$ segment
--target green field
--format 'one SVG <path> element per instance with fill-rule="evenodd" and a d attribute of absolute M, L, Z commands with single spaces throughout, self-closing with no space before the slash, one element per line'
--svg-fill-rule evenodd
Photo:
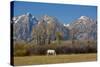
<path fill-rule="evenodd" d="M 14 57 L 14 65 L 31 65 L 44 64 L 49 64 L 62 63 L 76 62 L 92 61 L 96 61 L 97 59 L 97 54 L 71 54 L 67 55 L 63 55 L 49 56 L 44 55 L 46 56 L 32 56 L 18 57 Z"/>

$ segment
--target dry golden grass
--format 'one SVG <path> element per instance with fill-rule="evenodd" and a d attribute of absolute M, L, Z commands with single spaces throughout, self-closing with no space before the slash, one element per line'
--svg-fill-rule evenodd
<path fill-rule="evenodd" d="M 73 54 L 63 55 L 49 56 L 32 56 L 18 57 L 14 57 L 14 65 L 31 65 L 44 64 L 49 64 L 62 63 L 76 62 L 92 61 L 96 61 L 97 59 L 97 54 L 96 53 L 94 54 Z"/>

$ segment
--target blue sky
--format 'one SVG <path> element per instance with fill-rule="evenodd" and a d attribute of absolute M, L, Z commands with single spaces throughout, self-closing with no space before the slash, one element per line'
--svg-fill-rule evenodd
<path fill-rule="evenodd" d="M 66 24 L 71 22 L 80 17 L 81 16 L 87 16 L 95 20 L 97 19 L 97 7 L 95 6 L 89 6 L 77 5 L 63 4 L 53 4 L 43 3 L 29 2 L 16 1 L 15 3 L 14 1 L 14 16 L 23 15 L 21 14 L 26 14 L 28 12 L 37 17 L 44 16 L 42 15 L 47 15 L 56 17 L 59 21 Z"/>

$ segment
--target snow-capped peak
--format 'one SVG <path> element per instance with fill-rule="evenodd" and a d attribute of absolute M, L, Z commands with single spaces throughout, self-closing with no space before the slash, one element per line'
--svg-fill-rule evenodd
<path fill-rule="evenodd" d="M 71 25 L 69 24 L 64 24 L 65 27 L 69 27 Z"/>
<path fill-rule="evenodd" d="M 28 12 L 26 15 L 30 15 L 32 14 Z"/>
<path fill-rule="evenodd" d="M 35 17 L 36 16 L 32 16 L 33 20 Z"/>
<path fill-rule="evenodd" d="M 88 19 L 90 18 L 86 16 L 82 16 L 78 19 Z"/>

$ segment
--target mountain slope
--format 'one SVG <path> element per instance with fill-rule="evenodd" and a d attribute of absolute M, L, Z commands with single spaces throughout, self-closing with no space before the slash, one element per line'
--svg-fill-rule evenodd
<path fill-rule="evenodd" d="M 25 40 L 29 40 L 27 39 L 31 37 L 31 34 L 33 26 L 37 24 L 38 20 L 33 16 L 29 13 L 27 13 L 27 14 L 15 17 L 14 16 L 13 22 L 13 26 L 14 32 L 13 30 L 14 35 L 14 39 L 15 39 L 19 40 L 17 39 L 21 40 L 19 39 Z"/>
<path fill-rule="evenodd" d="M 60 23 L 57 18 L 46 15 L 44 15 L 44 17 L 43 15 L 39 21 L 37 26 L 41 28 L 38 29 L 42 28 L 40 29 L 43 30 L 45 29 L 46 31 L 47 36 L 50 37 L 51 40 L 55 40 L 56 38 L 56 33 L 58 32 L 62 34 L 62 38 L 65 39 L 69 38 L 68 37 L 68 29 L 67 28 L 63 26 L 64 25 Z M 42 29 L 44 26 L 46 28 Z M 34 36 L 34 35 L 33 34 L 33 36 Z"/>
<path fill-rule="evenodd" d="M 76 39 L 83 40 L 89 40 L 87 39 L 91 40 L 95 40 L 97 37 L 96 38 L 97 34 L 97 25 L 96 21 L 94 21 L 90 18 L 85 16 L 81 16 L 81 17 L 77 19 L 77 20 L 70 24 L 70 28 L 74 30 L 77 30 L 77 33 L 74 34 Z"/>

